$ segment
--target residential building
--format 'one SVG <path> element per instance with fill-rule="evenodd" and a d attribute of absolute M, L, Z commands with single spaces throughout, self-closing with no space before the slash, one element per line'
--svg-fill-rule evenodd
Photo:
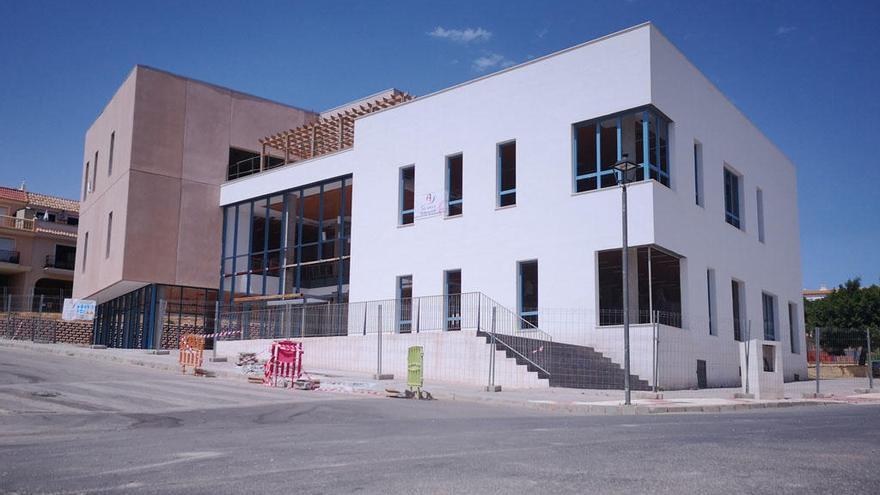
<path fill-rule="evenodd" d="M 64 297 L 70 297 L 73 284 L 79 205 L 73 200 L 27 191 L 22 188 L 0 187 L 0 298 L 0 309 L 11 303 L 10 297 L 27 296 L 44 296 L 47 302 L 43 309 L 57 309 Z"/>
<path fill-rule="evenodd" d="M 817 289 L 803 289 L 802 294 L 804 299 L 808 301 L 814 301 L 818 300 L 823 299 L 833 292 L 834 292 L 834 289 L 830 289 L 824 285 L 822 285 Z"/>

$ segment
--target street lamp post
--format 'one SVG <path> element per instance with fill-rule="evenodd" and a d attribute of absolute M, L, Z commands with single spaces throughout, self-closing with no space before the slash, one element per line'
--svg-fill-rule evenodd
<path fill-rule="evenodd" d="M 623 288 L 623 321 L 624 343 L 624 377 L 625 405 L 631 405 L 630 360 L 629 302 L 628 257 L 627 199 L 627 183 L 632 181 L 635 177 L 635 172 L 638 168 L 637 164 L 629 160 L 628 154 L 622 154 L 620 159 L 615 164 L 613 168 L 619 172 L 618 179 L 622 193 L 622 266 Z"/>

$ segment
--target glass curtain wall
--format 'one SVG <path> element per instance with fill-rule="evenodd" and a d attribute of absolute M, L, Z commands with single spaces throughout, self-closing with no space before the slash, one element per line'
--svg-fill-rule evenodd
<path fill-rule="evenodd" d="M 347 302 L 349 276 L 352 179 L 348 176 L 261 197 L 225 207 L 224 224 L 223 261 L 221 265 L 221 288 L 225 301 L 233 302 L 236 297 L 302 294 L 304 302 Z"/>
<path fill-rule="evenodd" d="M 177 348 L 180 334 L 188 333 L 205 334 L 213 333 L 215 305 L 218 290 L 155 284 L 151 284 L 97 305 L 94 327 L 95 343 L 120 348 Z M 165 302 L 164 307 L 160 307 L 161 300 Z"/>
<path fill-rule="evenodd" d="M 668 187 L 670 183 L 668 148 L 668 130 L 669 120 L 652 107 L 648 107 L 602 118 L 582 122 L 573 125 L 573 180 L 574 192 L 581 192 L 610 187 L 617 185 L 617 174 L 613 166 L 626 153 L 630 160 L 640 165 L 636 180 L 653 179 Z"/>

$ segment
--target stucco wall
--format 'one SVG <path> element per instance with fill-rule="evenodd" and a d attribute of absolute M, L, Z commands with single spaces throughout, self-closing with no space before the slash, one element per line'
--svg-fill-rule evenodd
<path fill-rule="evenodd" d="M 805 368 L 805 353 L 792 355 L 788 342 L 787 302 L 799 303 L 800 269 L 795 176 L 792 164 L 649 24 L 362 118 L 356 122 L 354 149 L 225 184 L 221 190 L 222 205 L 349 173 L 354 177 L 350 301 L 395 298 L 395 278 L 400 275 L 413 275 L 413 296 L 443 293 L 443 270 L 461 269 L 463 291 L 481 291 L 515 311 L 517 304 L 517 261 L 538 259 L 541 308 L 576 308 L 594 314 L 598 310 L 596 252 L 621 246 L 620 189 L 614 188 L 573 195 L 571 124 L 651 103 L 672 119 L 670 137 L 671 189 L 654 182 L 637 183 L 629 188 L 629 244 L 656 244 L 681 255 L 683 330 L 672 331 L 674 347 L 665 347 L 676 362 L 666 375 L 682 384 L 696 382 L 696 359 L 706 359 L 710 382 L 728 384 L 737 378 L 738 350 L 733 338 L 730 291 L 731 276 L 745 281 L 747 320 L 752 320 L 752 335 L 761 333 L 761 291 L 777 295 L 777 332 L 784 346 L 784 364 L 788 380 Z M 414 163 L 416 198 L 429 192 L 443 195 L 445 156 L 463 152 L 464 214 L 458 218 L 435 217 L 417 220 L 413 226 L 397 227 L 399 168 Z M 517 206 L 510 208 L 495 208 L 497 142 L 517 140 Z M 745 232 L 724 222 L 721 164 L 728 163 L 744 176 Z M 693 204 L 693 138 L 703 142 L 705 208 Z M 541 325 L 558 340 L 585 345 L 601 345 L 594 322 L 565 332 Z M 708 335 L 706 267 L 716 270 L 716 335 Z M 757 242 L 754 188 L 764 189 L 766 243 Z M 618 343 L 607 349 L 613 355 Z"/>

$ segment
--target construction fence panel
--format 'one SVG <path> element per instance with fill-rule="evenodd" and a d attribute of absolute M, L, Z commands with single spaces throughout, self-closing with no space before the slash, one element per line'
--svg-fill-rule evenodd
<path fill-rule="evenodd" d="M 833 394 L 837 395 L 845 392 L 852 393 L 854 389 L 870 389 L 874 387 L 874 380 L 880 378 L 880 353 L 877 348 L 877 341 L 880 336 L 880 329 L 821 327 L 815 327 L 807 329 L 806 350 L 808 365 L 808 376 L 815 386 L 803 389 L 803 393 Z"/>
<path fill-rule="evenodd" d="M 85 345 L 92 344 L 93 328 L 91 321 L 65 321 L 61 319 L 61 311 L 63 307 L 63 297 L 47 295 L 22 295 L 6 294 L 0 302 L 0 337 L 12 340 L 24 340 L 39 343 L 54 343 L 58 342 Z"/>

